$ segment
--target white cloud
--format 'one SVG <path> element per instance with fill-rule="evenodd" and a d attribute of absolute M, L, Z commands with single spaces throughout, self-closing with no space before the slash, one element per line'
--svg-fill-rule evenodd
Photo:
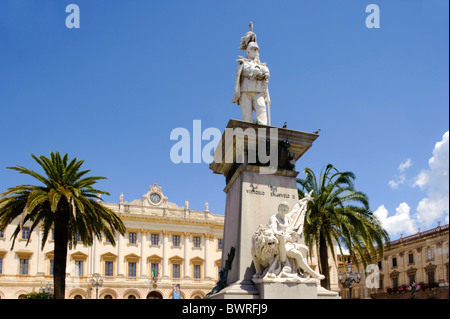
<path fill-rule="evenodd" d="M 421 190 L 426 190 L 427 196 L 420 201 L 417 208 L 417 219 L 420 224 L 426 227 L 432 226 L 433 222 L 443 220 L 448 223 L 449 207 L 449 130 L 443 136 L 441 141 L 437 142 L 433 150 L 433 156 L 428 160 L 429 168 L 421 171 L 417 176 L 413 185 L 420 187 Z"/>
<path fill-rule="evenodd" d="M 418 187 L 425 192 L 425 196 L 420 201 L 417 206 L 416 213 L 412 216 L 410 206 L 404 201 L 397 207 L 394 215 L 390 216 L 388 211 L 384 205 L 380 206 L 374 213 L 391 237 L 395 237 L 401 234 L 407 236 L 417 232 L 418 226 L 423 230 L 436 227 L 436 222 L 440 221 L 444 223 L 449 223 L 449 130 L 443 136 L 441 141 L 437 142 L 434 147 L 432 155 L 428 162 L 428 168 L 423 170 L 414 178 L 413 187 Z M 395 176 L 389 183 L 390 187 L 395 189 L 406 181 L 405 170 L 412 166 L 412 159 L 408 159 L 397 166 L 400 174 Z"/>
<path fill-rule="evenodd" d="M 393 177 L 395 178 L 391 180 L 390 179 L 389 184 L 392 189 L 396 189 L 402 184 L 406 181 L 406 177 L 404 173 L 404 171 L 408 168 L 412 166 L 412 161 L 409 157 L 406 161 L 399 164 L 398 169 L 400 171 L 400 175 L 396 176 Z"/>
<path fill-rule="evenodd" d="M 373 213 L 379 220 L 383 228 L 388 232 L 391 237 L 401 234 L 406 236 L 416 232 L 417 228 L 413 219 L 410 214 L 410 207 L 406 202 L 402 202 L 396 209 L 396 213 L 392 216 L 387 216 L 390 214 L 383 204 Z"/>
<path fill-rule="evenodd" d="M 399 186 L 400 185 L 404 183 L 406 179 L 406 176 L 403 174 L 399 175 L 401 176 L 396 177 L 396 179 L 391 180 L 390 179 L 389 184 L 392 189 L 397 189 Z"/>
<path fill-rule="evenodd" d="M 408 158 L 405 162 L 401 163 L 398 168 L 399 171 L 402 172 L 406 169 L 410 167 L 411 167 L 412 163 L 412 162 L 411 158 Z"/>

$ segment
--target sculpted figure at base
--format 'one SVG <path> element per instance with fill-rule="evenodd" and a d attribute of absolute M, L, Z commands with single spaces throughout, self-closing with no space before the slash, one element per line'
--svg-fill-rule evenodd
<path fill-rule="evenodd" d="M 308 247 L 303 244 L 303 227 L 305 215 L 308 203 L 312 198 L 310 193 L 296 203 L 293 209 L 289 213 L 289 204 L 285 202 L 280 203 L 277 214 L 273 215 L 270 219 L 268 225 L 260 225 L 252 238 L 252 254 L 255 267 L 256 273 L 253 277 L 253 281 L 258 282 L 264 281 L 293 282 L 317 282 L 325 277 L 313 270 L 308 264 L 306 258 L 308 251 Z"/>
<path fill-rule="evenodd" d="M 232 102 L 240 105 L 242 113 L 242 120 L 248 122 L 253 122 L 253 109 L 255 112 L 257 123 L 267 125 L 267 120 L 266 103 L 268 104 L 269 110 L 269 126 L 270 124 L 270 98 L 268 88 L 268 82 L 270 75 L 269 70 L 266 63 L 261 63 L 259 59 L 259 47 L 256 41 L 256 35 L 253 31 L 253 25 L 250 21 L 250 30 L 245 36 L 241 38 L 241 44 L 240 49 L 246 51 L 246 57 L 239 56 L 237 60 L 238 64 L 236 75 L 235 88 Z"/>

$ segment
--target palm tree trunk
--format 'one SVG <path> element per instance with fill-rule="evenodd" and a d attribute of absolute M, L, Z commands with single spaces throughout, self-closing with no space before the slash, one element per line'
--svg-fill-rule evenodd
<path fill-rule="evenodd" d="M 329 263 L 328 265 L 328 253 L 326 240 L 322 235 L 320 238 L 319 256 L 320 258 L 320 273 L 325 276 L 325 279 L 321 280 L 321 286 L 329 290 L 330 288 Z"/>
<path fill-rule="evenodd" d="M 55 217 L 54 240 L 54 267 L 53 271 L 54 281 L 54 299 L 65 299 L 65 287 L 66 265 L 67 258 L 68 236 L 68 231 L 67 222 L 64 222 L 65 220 L 62 212 L 57 212 Z"/>

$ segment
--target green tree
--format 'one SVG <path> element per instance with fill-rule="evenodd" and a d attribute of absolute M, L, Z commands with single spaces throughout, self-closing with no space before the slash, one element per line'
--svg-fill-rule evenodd
<path fill-rule="evenodd" d="M 32 292 L 25 295 L 27 299 L 53 299 L 53 295 L 50 295 L 44 292 Z"/>
<path fill-rule="evenodd" d="M 30 233 L 38 226 L 42 227 L 42 250 L 50 232 L 54 228 L 54 293 L 55 299 L 64 299 L 65 293 L 65 284 L 67 249 L 75 248 L 79 235 L 84 245 L 92 245 L 94 237 L 100 238 L 105 235 L 114 246 L 115 242 L 115 230 L 123 235 L 125 231 L 125 226 L 119 217 L 112 211 L 97 201 L 97 194 L 110 194 L 92 187 L 99 181 L 106 178 L 97 176 L 84 177 L 91 170 L 80 170 L 84 161 L 75 158 L 69 161 L 67 153 L 62 158 L 59 153 L 52 152 L 50 158 L 41 155 L 39 158 L 31 154 L 32 158 L 38 163 L 45 172 L 45 176 L 21 166 L 9 167 L 8 168 L 30 176 L 39 181 L 42 185 L 20 185 L 10 188 L 5 192 L 1 194 L 0 205 L 0 230 L 4 229 L 18 217 L 19 222 L 11 238 L 13 239 L 11 251 L 14 247 L 15 240 L 26 222 L 31 223 Z"/>
<path fill-rule="evenodd" d="M 313 200 L 309 202 L 306 214 L 304 229 L 305 243 L 311 248 L 316 245 L 318 253 L 319 272 L 326 276 L 321 283 L 323 287 L 330 289 L 328 254 L 330 252 L 336 264 L 336 252 L 334 247 L 337 245 L 340 255 L 343 256 L 343 248 L 348 249 L 352 259 L 357 265 L 362 262 L 364 267 L 372 261 L 372 256 L 377 256 L 377 251 L 381 259 L 384 249 L 384 245 L 389 243 L 389 236 L 380 223 L 369 207 L 369 201 L 367 195 L 354 189 L 355 174 L 351 172 L 339 172 L 333 165 L 328 164 L 318 179 L 312 170 L 308 168 L 304 169 L 305 179 L 297 179 L 299 186 L 299 195 L 302 199 L 305 193 L 312 191 Z"/>

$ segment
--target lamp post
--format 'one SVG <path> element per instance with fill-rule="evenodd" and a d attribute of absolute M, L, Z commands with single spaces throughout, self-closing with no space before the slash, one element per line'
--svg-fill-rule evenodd
<path fill-rule="evenodd" d="M 359 272 L 353 272 L 352 269 L 352 264 L 350 263 L 348 264 L 347 265 L 347 269 L 346 274 L 345 274 L 341 272 L 338 273 L 339 284 L 340 284 L 345 288 L 349 287 L 349 294 L 350 298 L 348 299 L 352 299 L 352 287 L 353 283 L 359 283 L 361 278 Z"/>
<path fill-rule="evenodd" d="M 39 292 L 42 293 L 44 293 L 47 297 L 49 299 L 53 292 L 53 288 L 52 290 L 51 285 L 49 281 L 44 289 L 42 286 L 39 288 Z"/>
<path fill-rule="evenodd" d="M 100 275 L 96 273 L 97 274 L 94 274 L 92 279 L 90 281 L 92 285 L 96 290 L 96 299 L 98 299 L 98 287 L 102 286 L 103 282 L 103 280 Z"/>

